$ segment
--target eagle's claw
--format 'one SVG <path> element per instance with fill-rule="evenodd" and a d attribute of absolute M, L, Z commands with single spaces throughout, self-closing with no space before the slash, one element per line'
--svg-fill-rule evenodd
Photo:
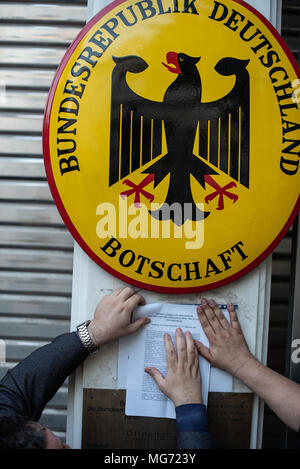
<path fill-rule="evenodd" d="M 231 199 L 234 203 L 238 200 L 239 196 L 228 191 L 232 188 L 237 186 L 236 182 L 232 182 L 223 187 L 220 186 L 210 175 L 206 175 L 205 178 L 205 182 L 212 186 L 215 190 L 214 192 L 205 197 L 205 203 L 208 203 L 217 197 L 219 197 L 217 210 L 224 210 L 224 197 Z"/>

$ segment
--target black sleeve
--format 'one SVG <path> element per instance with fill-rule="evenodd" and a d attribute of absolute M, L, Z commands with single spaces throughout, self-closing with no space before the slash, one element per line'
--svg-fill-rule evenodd
<path fill-rule="evenodd" d="M 61 335 L 54 339 L 53 342 L 42 347 L 35 351 L 15 367 L 7 373 L 0 383 L 0 416 L 14 416 L 19 415 L 34 421 L 38 421 L 48 401 L 52 398 L 68 376 L 79 366 L 88 355 L 88 352 L 81 342 L 77 334 L 74 332 Z"/>
<path fill-rule="evenodd" d="M 176 407 L 177 441 L 177 449 L 211 449 L 215 448 L 215 443 L 208 429 L 206 406 L 202 404 L 187 404 Z"/>

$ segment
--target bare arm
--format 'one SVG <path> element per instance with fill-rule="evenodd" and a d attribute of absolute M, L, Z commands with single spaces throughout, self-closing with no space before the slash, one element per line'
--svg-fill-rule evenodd
<path fill-rule="evenodd" d="M 237 315 L 232 304 L 227 305 L 231 321 L 231 326 L 214 300 L 202 300 L 202 304 L 197 309 L 198 316 L 204 330 L 208 338 L 210 346 L 209 349 L 198 341 L 195 341 L 197 347 L 200 354 L 206 358 L 212 365 L 222 369 L 232 374 L 242 381 L 269 406 L 280 419 L 289 427 L 298 432 L 300 424 L 300 385 L 292 381 L 261 364 L 255 358 L 250 352 L 247 345 L 239 323 Z"/>

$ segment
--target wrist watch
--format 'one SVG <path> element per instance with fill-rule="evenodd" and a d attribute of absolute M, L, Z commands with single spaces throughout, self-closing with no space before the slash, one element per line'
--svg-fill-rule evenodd
<path fill-rule="evenodd" d="M 89 352 L 91 354 L 92 354 L 98 351 L 99 349 L 93 342 L 87 328 L 88 326 L 91 322 L 89 319 L 76 327 L 80 340 Z"/>

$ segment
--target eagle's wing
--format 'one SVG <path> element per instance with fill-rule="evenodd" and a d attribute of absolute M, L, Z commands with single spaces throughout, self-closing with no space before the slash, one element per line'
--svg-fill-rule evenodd
<path fill-rule="evenodd" d="M 163 103 L 149 100 L 138 95 L 127 85 L 126 76 L 126 72 L 139 73 L 146 69 L 148 65 L 144 60 L 136 56 L 126 56 L 128 57 L 113 58 L 116 64 L 112 74 L 111 107 L 110 148 L 110 162 L 109 185 L 112 185 L 149 162 L 158 156 L 162 154 L 163 121 L 164 119 L 163 110 Z"/>
<path fill-rule="evenodd" d="M 219 73 L 224 76 L 236 75 L 236 82 L 231 92 L 223 98 L 217 101 L 209 103 L 201 103 L 198 109 L 199 135 L 199 156 L 206 160 L 215 167 L 224 172 L 249 189 L 249 113 L 250 109 L 249 90 L 249 74 L 247 70 L 248 61 L 231 58 L 225 58 L 220 60 L 215 69 Z"/>

